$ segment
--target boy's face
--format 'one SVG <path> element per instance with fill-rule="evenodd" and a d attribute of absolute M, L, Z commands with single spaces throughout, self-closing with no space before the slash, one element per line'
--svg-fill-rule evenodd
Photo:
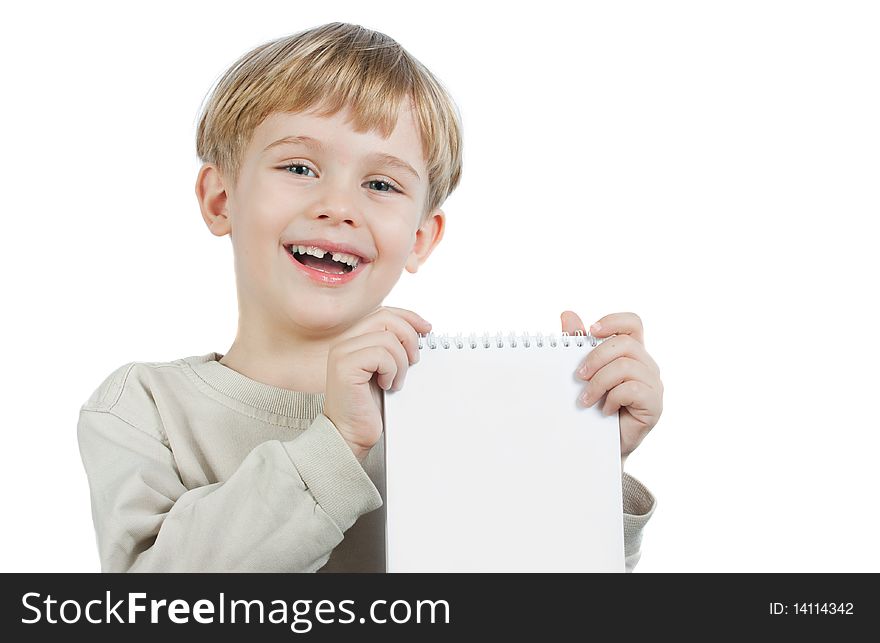
<path fill-rule="evenodd" d="M 297 333 L 315 338 L 340 332 L 380 306 L 405 269 L 414 273 L 443 236 L 444 214 L 438 209 L 419 230 L 418 223 L 428 194 L 427 172 L 416 125 L 409 107 L 403 107 L 392 135 L 385 140 L 377 132 L 357 133 L 347 121 L 348 109 L 327 118 L 312 113 L 272 113 L 255 131 L 246 149 L 237 186 L 226 185 L 215 166 L 206 163 L 198 175 L 197 190 L 205 221 L 215 235 L 231 234 L 241 314 L 255 332 L 294 328 Z M 294 258 L 287 248 L 291 243 L 320 240 L 349 246 L 362 258 L 356 269 L 345 275 L 313 273 Z M 276 143 L 287 137 L 311 137 L 322 147 L 301 143 Z M 412 168 L 413 173 L 378 156 L 391 155 Z"/>

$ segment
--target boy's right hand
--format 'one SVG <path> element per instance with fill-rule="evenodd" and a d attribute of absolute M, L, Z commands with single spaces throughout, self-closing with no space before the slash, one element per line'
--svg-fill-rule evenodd
<path fill-rule="evenodd" d="M 402 308 L 380 307 L 354 325 L 329 348 L 323 414 L 332 421 L 359 461 L 363 461 L 369 451 L 378 440 L 383 429 L 380 407 L 381 394 L 379 390 L 398 390 L 402 388 L 408 367 L 419 360 L 418 333 L 427 334 L 432 325 L 415 313 Z"/>

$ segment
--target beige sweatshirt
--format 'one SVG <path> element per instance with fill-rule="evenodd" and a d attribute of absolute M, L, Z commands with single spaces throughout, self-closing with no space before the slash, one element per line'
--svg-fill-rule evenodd
<path fill-rule="evenodd" d="M 381 439 L 361 465 L 323 411 L 324 394 L 296 392 L 257 382 L 219 363 L 223 354 L 213 353 L 166 362 L 130 362 L 111 373 L 81 408 L 78 425 L 79 447 L 90 487 L 91 505 L 102 572 L 247 571 L 251 572 L 384 571 L 383 451 Z M 626 570 L 631 572 L 639 559 L 642 530 L 657 506 L 652 494 L 638 481 L 624 472 L 623 485 Z"/>

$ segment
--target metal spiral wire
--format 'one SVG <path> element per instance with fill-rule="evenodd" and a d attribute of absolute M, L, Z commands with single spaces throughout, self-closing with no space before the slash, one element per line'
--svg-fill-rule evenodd
<path fill-rule="evenodd" d="M 433 349 L 441 348 L 446 349 L 454 348 L 458 349 L 497 348 L 515 348 L 520 347 L 526 349 L 534 345 L 540 348 L 547 346 L 554 348 L 560 346 L 569 347 L 573 341 L 575 346 L 582 347 L 588 342 L 593 348 L 604 340 L 578 330 L 572 335 L 565 331 L 561 332 L 558 339 L 556 332 L 545 336 L 541 331 L 534 335 L 526 331 L 518 335 L 512 330 L 506 336 L 499 330 L 493 335 L 486 331 L 480 336 L 476 333 L 471 333 L 465 338 L 462 331 L 453 336 L 448 333 L 438 333 L 430 332 L 424 335 L 418 334 L 418 346 L 420 350 L 424 348 Z"/>

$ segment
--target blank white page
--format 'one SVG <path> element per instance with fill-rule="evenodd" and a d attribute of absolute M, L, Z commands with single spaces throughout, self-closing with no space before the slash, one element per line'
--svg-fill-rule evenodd
<path fill-rule="evenodd" d="M 490 336 L 488 349 L 478 337 L 475 349 L 465 336 L 462 347 L 445 334 L 433 349 L 434 334 L 422 339 L 419 362 L 409 367 L 402 391 L 384 392 L 386 559 L 388 572 L 624 572 L 621 472 L 618 413 L 605 417 L 601 412 L 602 401 L 586 409 L 577 401 L 586 383 L 575 375 L 584 357 L 594 348 L 585 336 L 557 337 L 553 348 L 544 336 L 542 348 L 530 334 L 528 348 L 518 335 L 515 348 L 499 336 Z"/>

